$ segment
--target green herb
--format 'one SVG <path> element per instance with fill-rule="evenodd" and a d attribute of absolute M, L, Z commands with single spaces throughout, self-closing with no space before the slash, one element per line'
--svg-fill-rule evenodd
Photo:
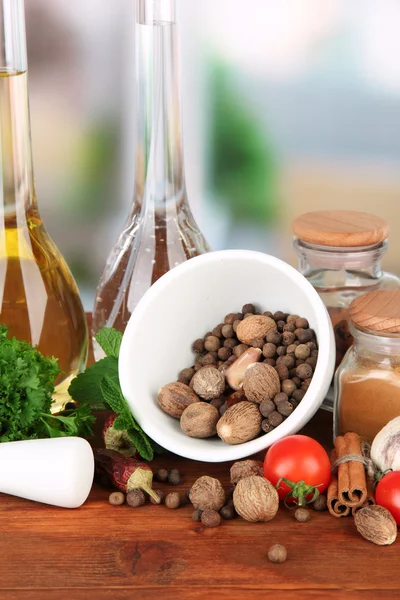
<path fill-rule="evenodd" d="M 61 372 L 56 359 L 45 357 L 35 348 L 26 342 L 15 338 L 8 339 L 8 328 L 0 324 L 0 442 L 4 442 L 49 437 L 55 437 L 71 435 L 86 436 L 91 434 L 91 425 L 95 419 L 88 404 L 84 403 L 76 409 L 64 412 L 57 416 L 51 414 L 52 396 L 54 392 L 54 381 Z"/>
<path fill-rule="evenodd" d="M 96 335 L 96 340 L 107 356 L 103 359 L 87 368 L 84 373 L 80 374 L 72 381 L 68 391 L 71 397 L 78 402 L 88 402 L 97 408 L 109 408 L 118 415 L 113 424 L 116 430 L 126 431 L 129 437 L 141 456 L 147 460 L 152 460 L 155 452 L 161 452 L 160 447 L 148 438 L 134 418 L 121 390 L 118 374 L 118 359 L 122 337 L 121 333 L 112 328 L 104 328 Z"/>

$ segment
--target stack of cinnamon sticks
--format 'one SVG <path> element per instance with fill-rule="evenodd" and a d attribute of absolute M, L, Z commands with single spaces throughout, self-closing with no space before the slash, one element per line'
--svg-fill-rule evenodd
<path fill-rule="evenodd" d="M 328 488 L 327 499 L 329 512 L 336 517 L 344 517 L 350 514 L 354 515 L 360 508 L 375 504 L 374 498 L 372 481 L 367 479 L 362 454 L 360 437 L 355 433 L 347 433 L 343 436 L 338 436 L 334 443 L 334 450 L 332 451 L 331 458 L 332 465 L 345 457 L 355 457 L 352 461 L 340 463 L 337 468 L 337 473 L 333 472 L 330 484 Z M 355 459 L 356 455 L 360 457 L 360 461 Z"/>

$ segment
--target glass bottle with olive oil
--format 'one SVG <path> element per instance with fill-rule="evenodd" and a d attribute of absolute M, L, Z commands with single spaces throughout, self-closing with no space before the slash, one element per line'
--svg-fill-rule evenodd
<path fill-rule="evenodd" d="M 27 78 L 27 65 L 24 8 L 23 0 L 0 0 L 0 321 L 9 327 L 9 334 L 25 340 L 38 347 L 43 354 L 58 357 L 62 373 L 58 381 L 59 389 L 66 388 L 71 377 L 84 368 L 86 363 L 88 342 L 86 321 L 78 290 L 69 268 L 43 225 L 37 205 L 33 175 Z"/>

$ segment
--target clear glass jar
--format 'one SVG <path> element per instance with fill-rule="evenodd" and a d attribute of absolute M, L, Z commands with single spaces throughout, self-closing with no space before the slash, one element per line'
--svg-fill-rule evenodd
<path fill-rule="evenodd" d="M 384 336 L 376 332 L 363 331 L 350 323 L 350 331 L 354 339 L 354 343 L 345 356 L 335 375 L 334 426 L 334 436 L 341 435 L 350 431 L 358 433 L 362 439 L 371 443 L 376 434 L 391 420 L 400 415 L 400 334 L 393 334 L 389 336 Z"/>
<path fill-rule="evenodd" d="M 298 256 L 298 269 L 308 280 L 318 292 L 329 312 L 335 332 L 336 350 L 336 367 L 338 367 L 347 351 L 354 341 L 348 325 L 348 309 L 352 301 L 357 297 L 368 292 L 389 289 L 400 289 L 400 279 L 395 275 L 383 271 L 381 264 L 382 259 L 388 247 L 388 239 L 372 246 L 352 247 L 333 247 L 310 244 L 295 237 L 294 246 Z"/>

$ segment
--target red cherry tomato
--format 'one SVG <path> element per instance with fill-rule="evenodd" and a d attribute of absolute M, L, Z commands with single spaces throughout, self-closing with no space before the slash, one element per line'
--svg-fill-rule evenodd
<path fill-rule="evenodd" d="M 264 463 L 264 475 L 275 487 L 282 478 L 278 488 L 279 498 L 289 504 L 294 502 L 300 505 L 312 501 L 318 494 L 316 490 L 320 493 L 324 492 L 330 482 L 331 470 L 330 461 L 328 455 L 324 449 L 315 439 L 302 435 L 294 435 L 282 439 L 271 446 L 266 455 Z"/>
<path fill-rule="evenodd" d="M 382 477 L 377 486 L 375 492 L 375 500 L 377 504 L 389 510 L 398 525 L 400 525 L 400 471 L 394 471 L 388 473 Z"/>

